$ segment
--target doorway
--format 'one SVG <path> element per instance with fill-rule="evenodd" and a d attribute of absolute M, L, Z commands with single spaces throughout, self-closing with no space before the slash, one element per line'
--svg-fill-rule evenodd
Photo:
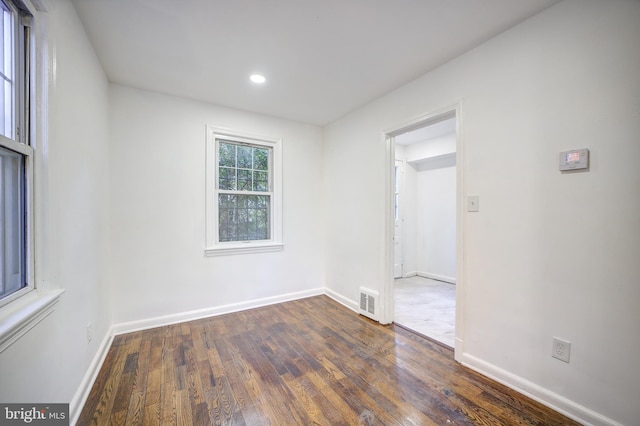
<path fill-rule="evenodd" d="M 390 217 L 387 228 L 388 232 L 387 259 L 389 278 L 383 293 L 390 299 L 387 304 L 390 321 L 451 347 L 455 346 L 457 331 L 455 325 L 459 307 L 456 295 L 458 291 L 461 250 L 459 202 L 461 191 L 461 173 L 456 164 L 459 159 L 459 137 L 458 133 L 459 105 L 441 113 L 421 118 L 385 134 L 389 148 L 388 155 L 392 167 L 389 176 L 391 190 L 388 197 Z"/>

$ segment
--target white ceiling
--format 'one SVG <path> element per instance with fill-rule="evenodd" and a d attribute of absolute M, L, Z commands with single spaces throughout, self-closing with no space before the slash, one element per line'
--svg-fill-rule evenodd
<path fill-rule="evenodd" d="M 433 69 L 559 1 L 554 0 L 120 0 L 72 0 L 110 81 L 121 84 L 199 100 L 220 105 L 323 126 Z M 256 71 L 266 75 L 267 83 L 261 86 L 250 83 L 247 77 Z"/>

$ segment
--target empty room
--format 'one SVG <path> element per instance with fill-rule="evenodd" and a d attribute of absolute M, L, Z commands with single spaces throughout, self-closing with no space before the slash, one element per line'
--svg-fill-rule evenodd
<path fill-rule="evenodd" d="M 360 424 L 364 425 L 531 424 L 638 425 L 640 370 L 636 365 L 640 344 L 640 166 L 640 30 L 640 2 L 633 0 L 346 0 L 0 0 L 3 44 L 0 139 L 0 273 L 0 424 L 38 423 L 43 415 L 62 424 Z M 402 326 L 395 276 L 443 275 L 456 296 L 445 345 Z M 397 215 L 395 168 L 399 157 L 413 171 L 415 188 L 442 172 L 447 172 L 447 248 L 419 236 L 430 201 L 421 197 L 409 203 L 426 206 Z M 451 118 L 450 149 L 435 160 L 413 159 L 401 136 Z M 447 269 L 427 269 L 419 243 L 435 256 L 447 253 Z M 401 235 L 406 248 L 400 275 L 396 250 L 398 217 L 405 218 Z M 433 179 L 430 191 L 438 194 L 444 189 Z M 444 229 L 434 224 L 428 236 Z"/>

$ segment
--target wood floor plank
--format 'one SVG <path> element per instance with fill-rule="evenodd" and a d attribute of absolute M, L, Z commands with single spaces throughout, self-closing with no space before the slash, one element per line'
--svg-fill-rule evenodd
<path fill-rule="evenodd" d="M 176 424 L 176 396 L 174 368 L 173 341 L 171 337 L 165 336 L 162 341 L 161 372 L 160 405 L 160 424 Z"/>
<path fill-rule="evenodd" d="M 111 348 L 100 371 L 88 398 L 84 409 L 79 417 L 78 423 L 84 425 L 101 425 L 108 424 L 117 391 L 126 360 L 127 352 L 123 349 L 125 340 L 124 336 L 115 336 L 114 343 Z"/>
<path fill-rule="evenodd" d="M 178 425 L 184 425 L 207 424 L 209 423 L 208 417 L 205 422 L 206 423 L 194 423 L 194 411 L 193 413 L 191 402 L 190 402 L 188 389 L 183 389 L 176 391 L 176 417 Z"/>
<path fill-rule="evenodd" d="M 313 383 L 307 377 L 294 377 L 289 374 L 289 377 L 284 379 L 285 382 L 291 391 L 295 396 L 297 406 L 304 411 L 305 415 L 309 418 L 309 422 L 306 424 L 335 424 L 335 420 L 331 422 L 332 412 L 330 411 L 323 411 L 322 407 L 317 404 L 317 398 L 318 391 Z"/>
<path fill-rule="evenodd" d="M 144 412 L 144 403 L 145 395 L 144 391 L 138 390 L 134 390 L 131 394 L 126 417 L 126 425 L 139 425 L 143 424 Z"/>
<path fill-rule="evenodd" d="M 152 404 L 150 405 L 145 405 L 144 410 L 144 418 L 143 416 L 145 426 L 160 426 L 160 409 L 159 404 Z"/>
<path fill-rule="evenodd" d="M 150 371 L 147 378 L 147 385 L 145 393 L 145 406 L 156 405 L 160 403 L 162 369 L 159 367 Z"/>
<path fill-rule="evenodd" d="M 316 296 L 275 305 L 122 335 L 115 337 L 79 418 L 78 425 L 265 425 L 574 425 L 573 421 L 514 391 L 464 367 L 454 361 L 452 351 L 398 326 L 384 326 L 358 315 L 326 296 Z"/>

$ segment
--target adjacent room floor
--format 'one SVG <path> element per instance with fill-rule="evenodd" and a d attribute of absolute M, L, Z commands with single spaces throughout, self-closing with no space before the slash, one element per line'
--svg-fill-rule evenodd
<path fill-rule="evenodd" d="M 453 348 L 455 337 L 455 285 L 417 276 L 395 280 L 395 322 L 399 325 L 410 329 Z"/>

